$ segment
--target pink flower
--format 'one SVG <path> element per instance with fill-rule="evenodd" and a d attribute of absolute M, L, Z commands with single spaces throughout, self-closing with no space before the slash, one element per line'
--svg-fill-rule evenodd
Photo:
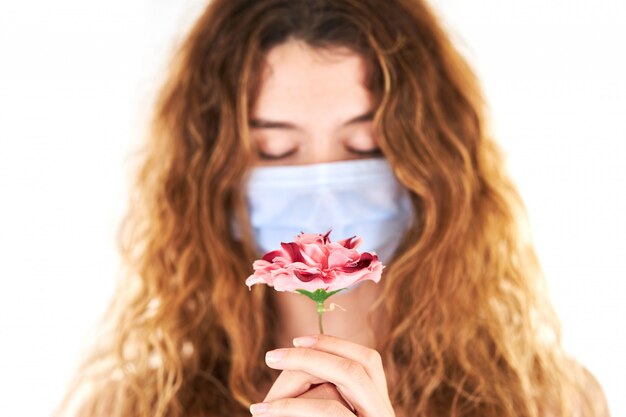
<path fill-rule="evenodd" d="M 278 291 L 289 291 L 304 290 L 312 292 L 317 290 L 332 291 L 346 288 L 365 280 L 379 281 L 384 267 L 379 260 L 375 252 L 364 252 L 360 254 L 355 248 L 360 245 L 362 239 L 355 236 L 335 242 L 330 242 L 329 235 L 332 229 L 325 234 L 312 234 L 300 232 L 296 237 L 294 242 L 281 242 L 281 248 L 264 254 L 261 259 L 254 261 L 253 266 L 255 272 L 247 278 L 245 284 L 250 287 L 255 284 L 266 284 Z"/>

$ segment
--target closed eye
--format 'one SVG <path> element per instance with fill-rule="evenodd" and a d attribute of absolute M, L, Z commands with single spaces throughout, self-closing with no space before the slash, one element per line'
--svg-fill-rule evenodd
<path fill-rule="evenodd" d="M 352 153 L 363 156 L 371 156 L 373 157 L 384 156 L 380 148 L 376 148 L 369 150 L 359 150 L 352 148 L 347 149 Z M 260 152 L 259 153 L 260 158 L 266 160 L 277 160 L 285 158 L 290 156 L 296 153 L 298 149 L 295 148 L 287 152 L 280 155 L 271 155 Z"/>
<path fill-rule="evenodd" d="M 285 158 L 294 154 L 297 152 L 297 148 L 295 148 L 290 151 L 287 152 L 280 155 L 270 155 L 259 152 L 259 155 L 261 159 L 271 160 L 275 160 Z"/>
<path fill-rule="evenodd" d="M 380 148 L 376 148 L 369 150 L 359 150 L 351 148 L 348 148 L 350 152 L 354 153 L 358 155 L 369 156 L 383 156 L 383 154 Z"/>

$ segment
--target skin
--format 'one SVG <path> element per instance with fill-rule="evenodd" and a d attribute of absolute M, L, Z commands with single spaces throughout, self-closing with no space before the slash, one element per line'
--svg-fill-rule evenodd
<path fill-rule="evenodd" d="M 253 404 L 251 411 L 253 415 L 274 416 L 316 416 L 405 417 L 405 411 L 393 409 L 388 394 L 387 377 L 379 354 L 375 349 L 375 336 L 387 322 L 383 314 L 375 314 L 371 329 L 365 319 L 366 313 L 381 288 L 380 284 L 365 282 L 353 290 L 333 296 L 332 301 L 347 310 L 325 313 L 325 335 L 318 335 L 317 315 L 311 300 L 299 294 L 271 291 L 280 312 L 278 349 L 268 352 L 284 353 L 279 361 L 265 360 L 268 366 L 282 371 L 277 379 L 267 388 L 268 393 L 263 401 L 270 407 L 261 414 Z M 296 165 L 378 157 L 382 157 L 372 130 L 371 114 L 372 104 L 370 94 L 362 83 L 364 63 L 358 55 L 346 50 L 338 49 L 332 53 L 315 51 L 302 42 L 291 40 L 269 51 L 261 90 L 253 108 L 250 127 L 252 138 L 259 151 L 258 165 Z M 588 392 L 599 401 L 605 411 L 599 415 L 609 417 L 608 406 L 602 389 L 594 375 L 585 369 Z M 291 339 L 307 335 L 316 337 L 313 345 L 298 345 Z M 556 415 L 547 410 L 545 416 Z M 271 124 L 266 121 L 285 122 Z"/>
<path fill-rule="evenodd" d="M 372 130 L 372 100 L 369 92 L 363 84 L 364 62 L 360 56 L 344 49 L 321 53 L 299 41 L 291 40 L 274 48 L 267 53 L 263 83 L 252 110 L 250 127 L 252 138 L 259 151 L 258 165 L 298 165 L 377 157 L 382 157 Z M 284 355 L 278 362 L 267 361 L 267 366 L 282 370 L 263 401 L 270 405 L 264 416 L 347 416 L 388 417 L 396 415 L 389 399 L 385 372 L 378 352 L 372 348 L 375 344 L 374 333 L 365 320 L 365 314 L 381 287 L 375 283 L 366 282 L 349 292 L 333 296 L 332 301 L 347 310 L 325 313 L 325 335 L 319 335 L 315 345 L 295 347 L 292 342 L 293 337 L 318 334 L 317 315 L 312 301 L 302 295 L 284 292 L 272 292 L 281 314 L 278 348 Z M 374 314 L 373 331 L 380 329 L 385 319 Z"/>
<path fill-rule="evenodd" d="M 299 41 L 291 40 L 268 51 L 262 85 L 251 114 L 250 127 L 253 141 L 257 144 L 261 155 L 258 165 L 296 165 L 368 158 L 381 155 L 372 131 L 372 114 L 349 124 L 343 125 L 357 116 L 362 116 L 374 110 L 370 93 L 362 84 L 364 65 L 361 57 L 344 49 L 337 49 L 331 53 L 316 51 Z M 285 122 L 295 126 L 273 126 L 266 122 Z M 263 155 L 281 158 L 277 159 L 264 159 Z M 372 152 L 368 156 L 357 152 Z M 292 151 L 296 153 L 282 157 Z"/>

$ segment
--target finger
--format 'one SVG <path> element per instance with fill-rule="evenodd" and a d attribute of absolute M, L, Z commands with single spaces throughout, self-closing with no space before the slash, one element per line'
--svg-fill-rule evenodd
<path fill-rule="evenodd" d="M 309 390 L 312 385 L 328 382 L 320 378 L 302 371 L 292 370 L 283 370 L 273 384 L 263 402 L 272 401 L 280 398 L 295 397 Z"/>
<path fill-rule="evenodd" d="M 310 389 L 306 392 L 295 398 L 325 399 L 334 400 L 338 401 L 347 408 L 353 412 L 355 412 L 354 408 L 341 394 L 337 389 L 335 385 L 328 382 L 315 385 Z"/>
<path fill-rule="evenodd" d="M 388 387 L 380 353 L 376 350 L 344 339 L 328 335 L 309 335 L 292 339 L 294 346 L 301 347 L 306 347 L 330 353 L 347 358 L 360 363 L 364 368 L 376 386 L 380 388 L 382 395 L 388 395 Z"/>
<path fill-rule="evenodd" d="M 257 404 L 253 404 L 250 408 L 252 415 L 257 415 L 279 417 L 277 416 L 288 417 L 321 417 L 325 416 L 340 417 L 356 417 L 353 413 L 337 401 L 333 400 L 312 399 L 292 398 L 286 398 L 277 400 L 267 403 L 260 404 L 268 404 L 262 414 L 257 411 L 259 408 Z"/>
<path fill-rule="evenodd" d="M 325 352 L 307 348 L 284 348 L 271 351 L 266 355 L 266 364 L 275 369 L 302 371 L 335 384 L 339 392 L 358 410 L 367 410 L 367 415 L 380 416 L 388 414 L 390 406 L 387 394 L 381 396 L 380 389 L 376 387 L 362 365 L 350 359 Z"/>

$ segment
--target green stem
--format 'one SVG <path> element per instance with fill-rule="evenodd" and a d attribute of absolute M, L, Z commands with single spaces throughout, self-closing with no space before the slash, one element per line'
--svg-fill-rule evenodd
<path fill-rule="evenodd" d="M 320 334 L 324 334 L 322 321 L 322 317 L 324 310 L 323 301 L 318 301 L 317 303 L 318 321 Z"/>

